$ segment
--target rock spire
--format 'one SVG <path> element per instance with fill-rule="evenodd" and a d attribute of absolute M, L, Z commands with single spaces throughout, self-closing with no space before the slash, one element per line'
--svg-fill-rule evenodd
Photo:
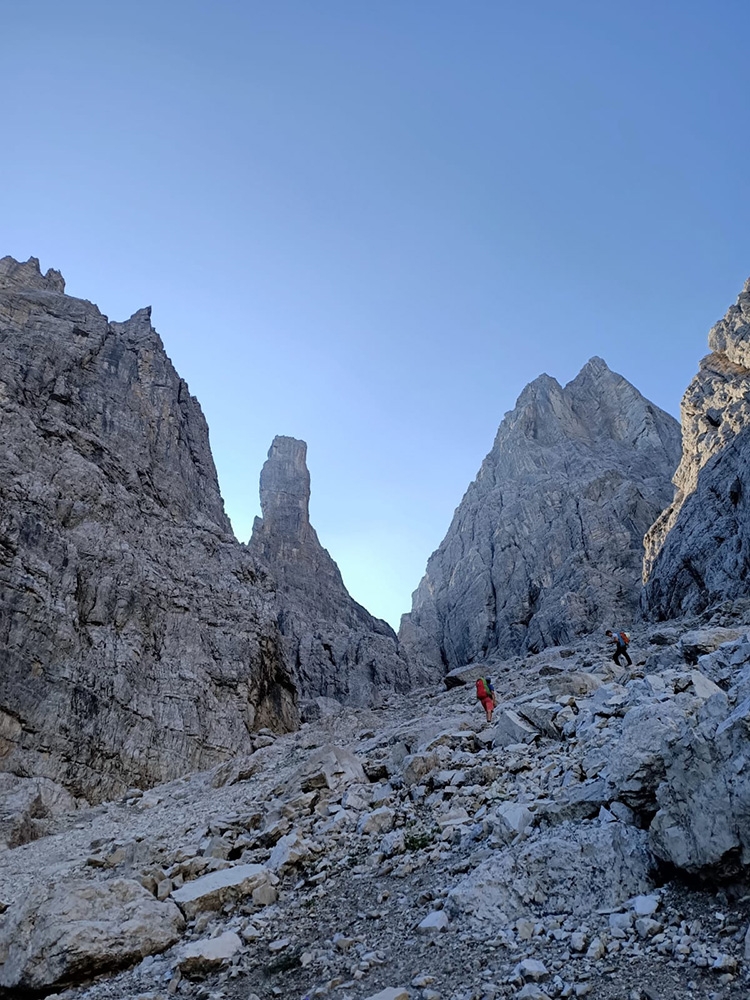
<path fill-rule="evenodd" d="M 679 458 L 680 434 L 678 422 L 650 402 L 598 357 L 593 357 L 566 387 L 544 373 L 522 391 L 514 410 L 502 420 L 493 447 L 457 509 L 445 539 L 429 561 L 425 575 L 413 597 L 413 611 L 402 620 L 400 640 L 415 658 L 424 658 L 448 670 L 460 665 L 564 643 L 607 622 L 629 621 L 638 609 L 643 534 L 670 498 L 669 480 Z"/>
<path fill-rule="evenodd" d="M 387 623 L 370 615 L 346 590 L 338 567 L 320 541 L 309 519 L 310 477 L 306 462 L 307 444 L 290 436 L 275 437 L 260 475 L 261 518 L 256 518 L 248 549 L 268 569 L 278 583 L 279 626 L 283 635 L 288 662 L 295 664 L 294 676 L 303 698 L 328 697 L 367 705 L 380 698 L 381 689 L 406 690 L 413 681 L 409 663 L 399 650 L 396 635 Z"/>

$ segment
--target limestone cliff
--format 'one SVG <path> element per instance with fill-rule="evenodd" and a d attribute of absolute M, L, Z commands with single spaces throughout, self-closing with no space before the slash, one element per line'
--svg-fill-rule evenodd
<path fill-rule="evenodd" d="M 21 264 L 8 257 L 0 260 L 0 742 L 0 770 L 47 777 L 93 799 L 136 784 L 144 786 L 211 765 L 251 745 L 252 731 L 265 725 L 284 730 L 296 724 L 295 690 L 284 664 L 271 589 L 232 534 L 220 494 L 201 407 L 172 367 L 145 308 L 124 323 L 110 322 L 92 303 L 65 295 L 63 277 L 54 270 L 42 276 L 35 258 Z"/>
<path fill-rule="evenodd" d="M 683 454 L 674 478 L 675 491 L 673 500 L 647 534 L 644 567 L 644 606 L 650 614 L 663 619 L 701 611 L 724 600 L 747 597 L 750 566 L 750 306 L 750 280 L 736 302 L 709 333 L 710 354 L 700 362 L 700 369 L 688 388 L 682 402 Z"/>
<path fill-rule="evenodd" d="M 592 358 L 566 387 L 544 374 L 525 388 L 512 411 L 502 420 L 492 449 L 456 511 L 447 535 L 428 563 L 426 574 L 414 595 L 412 613 L 404 617 L 399 637 L 410 652 L 448 669 L 496 655 L 510 655 L 568 641 L 605 623 L 629 622 L 638 610 L 643 535 L 671 496 L 669 480 L 679 458 L 680 432 L 677 422 L 646 399 L 599 358 Z"/>
<path fill-rule="evenodd" d="M 249 548 L 258 561 L 269 568 L 278 583 L 279 622 L 289 663 L 294 664 L 294 676 L 303 698 L 326 697 L 367 705 L 379 697 L 379 689 L 406 690 L 412 682 L 408 661 L 399 652 L 396 635 L 386 622 L 374 618 L 348 594 L 336 564 L 320 543 L 309 518 L 310 478 L 306 463 L 306 443 L 291 437 L 277 436 L 272 444 L 260 477 L 261 518 L 256 518 Z"/>

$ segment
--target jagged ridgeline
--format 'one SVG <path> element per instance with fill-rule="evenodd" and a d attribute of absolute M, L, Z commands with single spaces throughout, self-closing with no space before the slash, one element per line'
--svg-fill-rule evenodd
<path fill-rule="evenodd" d="M 169 361 L 146 308 L 124 323 L 110 322 L 92 303 L 65 295 L 63 277 L 52 269 L 43 276 L 35 259 L 21 264 L 6 256 L 0 264 L 0 769 L 20 775 L 42 776 L 94 799 L 204 768 L 251 747 L 251 732 L 266 725 L 284 731 L 297 725 L 294 685 L 283 658 L 273 593 L 242 546 L 235 539 L 223 508 L 203 413 Z"/>
<path fill-rule="evenodd" d="M 639 609 L 644 534 L 672 498 L 671 477 L 680 458 L 680 427 L 676 420 L 643 397 L 631 384 L 595 356 L 565 387 L 544 374 L 525 388 L 512 411 L 502 420 L 493 447 L 456 511 L 446 537 L 428 562 L 426 573 L 414 595 L 412 612 L 402 618 L 401 643 L 416 658 L 423 658 L 448 670 L 467 663 L 516 654 L 566 642 L 607 622 L 630 621 Z"/>
<path fill-rule="evenodd" d="M 261 510 L 249 548 L 235 540 L 220 494 L 205 421 L 199 405 L 173 367 L 145 308 L 123 323 L 110 322 L 92 303 L 66 295 L 62 275 L 52 269 L 42 276 L 36 259 L 21 264 L 8 256 L 0 261 L 0 624 L 0 771 L 56 782 L 91 799 L 163 781 L 252 750 L 252 734 L 264 726 L 283 732 L 298 725 L 298 695 L 307 700 L 308 712 L 321 711 L 320 697 L 370 704 L 382 690 L 406 689 L 415 679 L 391 629 L 353 601 L 308 519 L 310 483 L 304 442 L 284 437 L 275 439 L 261 477 Z M 60 791 L 44 785 L 52 799 Z"/>

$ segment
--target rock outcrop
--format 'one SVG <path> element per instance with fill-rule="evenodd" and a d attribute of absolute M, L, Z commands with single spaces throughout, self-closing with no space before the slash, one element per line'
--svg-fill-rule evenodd
<path fill-rule="evenodd" d="M 382 690 L 406 690 L 412 682 L 409 664 L 399 651 L 396 635 L 386 622 L 376 619 L 349 596 L 336 563 L 321 545 L 309 518 L 310 478 L 306 463 L 306 443 L 289 436 L 275 437 L 260 476 L 261 518 L 256 518 L 248 549 L 260 563 L 268 568 L 278 583 L 279 627 L 284 639 L 287 662 L 293 665 L 294 678 L 303 698 L 327 697 L 358 704 L 370 704 L 379 699 Z"/>
<path fill-rule="evenodd" d="M 263 725 L 285 731 L 297 723 L 294 686 L 285 667 L 272 592 L 245 549 L 235 540 L 223 508 L 202 411 L 167 357 L 146 308 L 123 323 L 110 322 L 92 303 L 65 295 L 63 278 L 54 270 L 42 276 L 35 258 L 21 264 L 6 256 L 0 264 L 0 767 L 21 776 L 45 777 L 90 800 L 162 781 L 253 749 L 252 733 Z"/>
<path fill-rule="evenodd" d="M 426 574 L 414 595 L 412 612 L 403 619 L 399 638 L 410 653 L 449 670 L 463 664 L 564 643 L 607 622 L 631 621 L 639 606 L 643 535 L 670 499 L 670 478 L 679 458 L 680 434 L 678 422 L 647 400 L 599 358 L 592 358 L 566 387 L 544 374 L 524 389 L 514 409 L 502 421 L 492 449 L 456 511 L 447 535 L 429 561 Z"/>
<path fill-rule="evenodd" d="M 722 602 L 747 597 L 750 558 L 750 280 L 736 302 L 708 334 L 711 353 L 701 361 L 699 371 L 688 388 L 682 402 L 683 455 L 673 480 L 676 488 L 673 501 L 647 533 L 644 566 L 644 607 L 655 618 L 664 619 L 703 611 Z"/>

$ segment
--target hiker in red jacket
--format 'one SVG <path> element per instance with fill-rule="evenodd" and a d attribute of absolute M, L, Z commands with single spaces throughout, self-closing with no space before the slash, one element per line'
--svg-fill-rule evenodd
<path fill-rule="evenodd" d="M 491 722 L 494 708 L 497 704 L 497 699 L 491 679 L 488 677 L 477 679 L 476 684 L 477 699 L 480 701 L 486 713 L 486 718 L 487 722 Z"/>
<path fill-rule="evenodd" d="M 621 666 L 619 659 L 620 655 L 624 655 L 628 666 L 632 666 L 632 661 L 628 652 L 627 645 L 630 641 L 629 636 L 626 632 L 617 632 L 613 633 L 610 629 L 605 632 L 609 642 L 615 643 L 615 650 L 612 659 L 619 666 Z"/>

